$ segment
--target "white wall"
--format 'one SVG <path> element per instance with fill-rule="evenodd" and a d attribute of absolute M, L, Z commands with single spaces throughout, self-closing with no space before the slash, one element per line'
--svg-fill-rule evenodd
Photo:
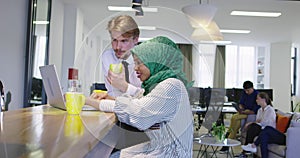
<path fill-rule="evenodd" d="M 52 0 L 52 8 L 50 28 L 49 43 L 49 64 L 53 64 L 56 65 L 57 71 L 59 78 L 61 77 L 62 56 L 63 42 L 63 33 L 64 13 L 64 7 L 63 2 L 62 4 L 60 0 Z"/>
<path fill-rule="evenodd" d="M 286 112 L 290 111 L 291 103 L 291 50 L 292 44 L 289 42 L 282 42 L 280 43 L 272 43 L 271 45 L 270 52 L 270 86 L 273 90 L 273 99 L 274 107 L 281 110 Z"/>
<path fill-rule="evenodd" d="M 24 79 L 24 71 L 26 48 L 26 42 L 27 20 L 27 11 L 28 7 L 27 4 L 27 0 L 0 0 L 0 22 L 1 20 L 0 29 L 0 79 L 3 83 L 5 87 L 5 92 L 11 91 L 12 96 L 9 110 L 21 108 L 23 107 Z"/>

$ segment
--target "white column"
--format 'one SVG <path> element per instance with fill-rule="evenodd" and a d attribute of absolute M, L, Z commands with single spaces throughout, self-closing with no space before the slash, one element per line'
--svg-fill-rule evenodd
<path fill-rule="evenodd" d="M 273 102 L 274 108 L 276 108 L 285 112 L 291 111 L 290 106 L 291 108 L 291 43 L 289 42 L 281 42 L 279 43 L 273 43 L 271 44 L 270 53 L 270 86 L 273 90 Z"/>

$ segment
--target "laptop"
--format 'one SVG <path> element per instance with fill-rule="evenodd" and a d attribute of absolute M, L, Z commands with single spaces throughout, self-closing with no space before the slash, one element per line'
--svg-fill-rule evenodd
<path fill-rule="evenodd" d="M 59 109 L 66 110 L 65 102 L 62 90 L 59 79 L 57 73 L 55 65 L 44 65 L 46 66 L 41 66 L 39 67 L 42 78 L 43 83 L 46 94 L 48 99 L 48 103 L 52 106 Z M 82 110 L 86 111 L 90 111 L 97 110 L 97 109 L 91 106 L 85 105 L 84 106 Z"/>
<path fill-rule="evenodd" d="M 243 111 L 239 106 L 239 104 L 238 103 L 232 102 L 232 106 L 239 112 Z"/>

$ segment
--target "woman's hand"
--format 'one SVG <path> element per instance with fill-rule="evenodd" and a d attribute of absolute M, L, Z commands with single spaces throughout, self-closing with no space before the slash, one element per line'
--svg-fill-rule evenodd
<path fill-rule="evenodd" d="M 113 73 L 113 72 L 109 70 L 108 73 L 107 79 L 110 84 L 114 87 L 118 89 L 122 92 L 123 92 L 123 93 L 127 91 L 128 85 L 128 84 L 125 79 L 125 72 L 123 71 L 120 73 Z"/>
<path fill-rule="evenodd" d="M 86 97 L 85 101 L 85 105 L 88 105 L 93 107 L 97 109 L 99 109 L 100 100 L 91 98 L 92 97 Z"/>
<path fill-rule="evenodd" d="M 115 100 L 115 98 L 109 95 L 105 92 L 97 93 L 94 92 L 94 94 L 93 92 L 90 96 L 91 99 L 101 100 L 102 99 L 106 99 Z"/>
<path fill-rule="evenodd" d="M 247 129 L 249 125 L 253 123 L 254 122 L 249 122 L 245 124 L 244 129 Z"/>
<path fill-rule="evenodd" d="M 99 107 L 99 105 L 102 99 L 106 99 L 115 100 L 115 98 L 111 96 L 109 96 L 106 92 L 96 93 L 95 92 L 93 93 L 88 97 L 86 97 L 85 102 L 86 105 L 89 105 L 95 107 L 95 108 L 100 110 Z"/>
<path fill-rule="evenodd" d="M 257 123 L 261 123 L 261 119 L 257 119 L 256 121 Z"/>
<path fill-rule="evenodd" d="M 105 99 L 106 99 L 107 96 L 108 98 L 108 94 L 104 92 L 98 93 L 93 92 L 90 96 L 90 98 L 98 100 Z"/>

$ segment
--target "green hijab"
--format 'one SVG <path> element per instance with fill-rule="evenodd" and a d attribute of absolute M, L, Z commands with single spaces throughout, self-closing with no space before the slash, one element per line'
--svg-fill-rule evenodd
<path fill-rule="evenodd" d="M 173 41 L 166 37 L 159 36 L 144 42 L 139 45 L 134 47 L 131 51 L 133 55 L 137 56 L 145 65 L 150 71 L 150 76 L 147 80 L 142 83 L 142 86 L 145 90 L 144 95 L 146 95 L 159 83 L 169 78 L 176 78 L 182 81 L 187 88 L 192 86 L 192 83 L 188 83 L 184 72 L 183 71 L 183 55 L 178 47 Z"/>

